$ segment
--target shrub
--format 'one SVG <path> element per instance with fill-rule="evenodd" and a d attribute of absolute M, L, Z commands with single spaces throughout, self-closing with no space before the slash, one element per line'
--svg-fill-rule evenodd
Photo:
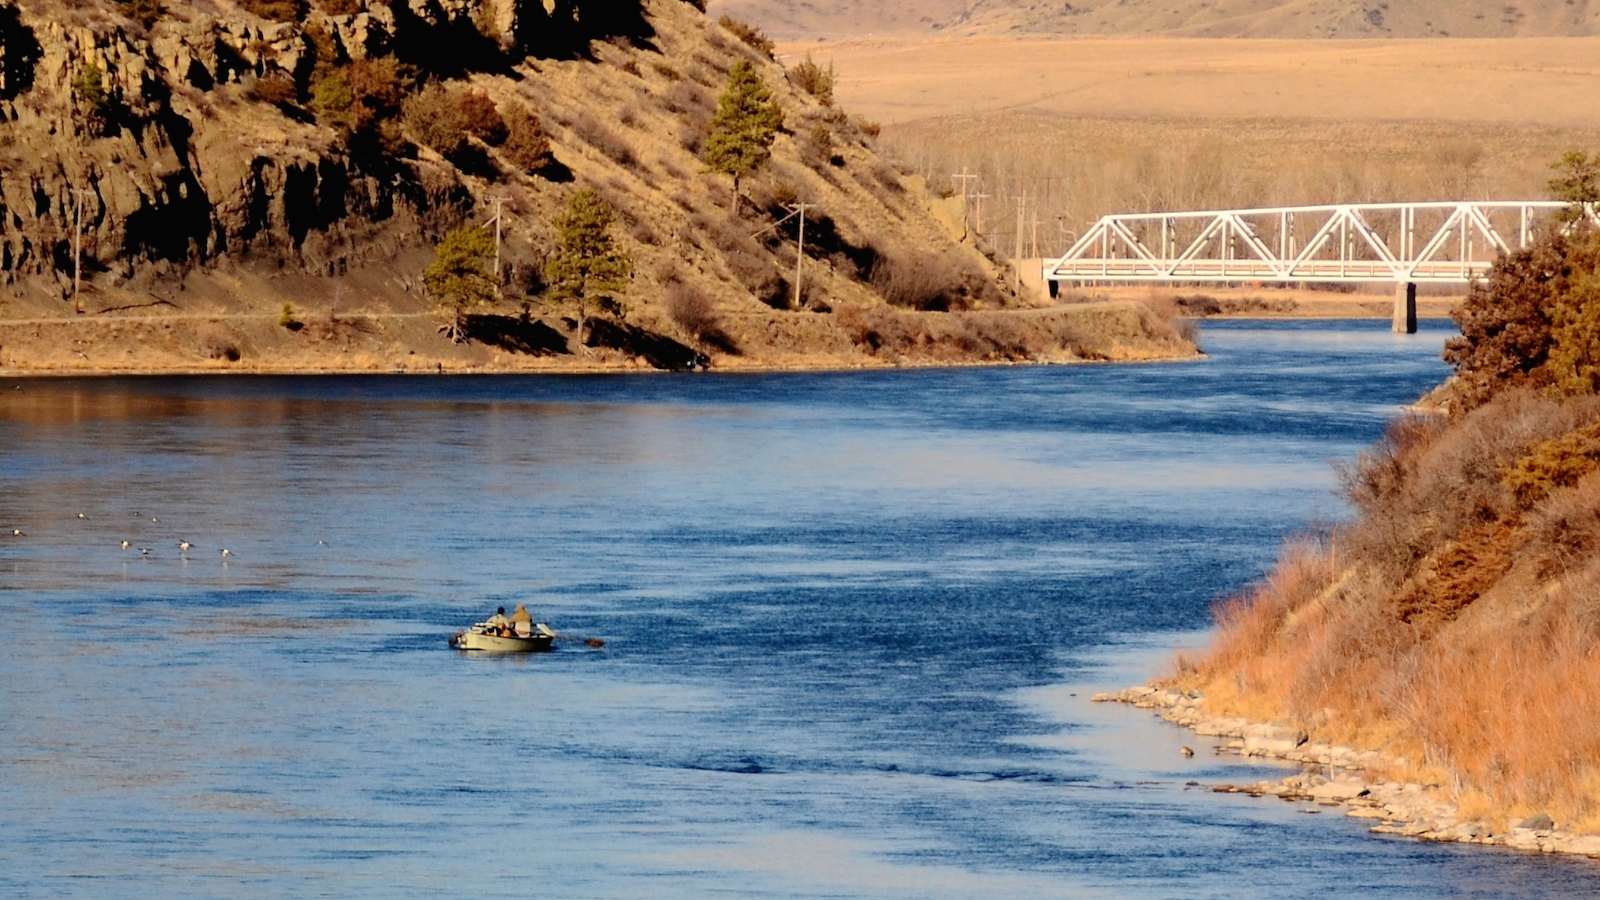
<path fill-rule="evenodd" d="M 1447 343 L 1443 358 L 1456 369 L 1458 408 L 1463 411 L 1482 405 L 1504 388 L 1543 381 L 1539 371 L 1548 357 L 1551 337 L 1549 312 L 1554 295 L 1559 292 L 1567 270 L 1568 242 L 1558 233 L 1550 233 L 1531 248 L 1503 256 L 1494 267 L 1486 281 L 1473 284 L 1466 301 L 1451 314 L 1463 334 Z"/>
<path fill-rule="evenodd" d="M 104 72 L 95 62 L 91 61 L 78 70 L 72 81 L 72 92 L 77 101 L 79 111 L 90 122 L 92 130 L 97 133 L 103 128 L 113 114 L 113 102 L 104 84 Z"/>
<path fill-rule="evenodd" d="M 242 352 L 237 343 L 224 329 L 219 323 L 209 323 L 200 330 L 200 349 L 205 358 L 238 362 L 242 357 Z"/>
<path fill-rule="evenodd" d="M 930 256 L 913 259 L 890 255 L 881 255 L 871 267 L 868 279 L 872 287 L 890 304 L 913 309 L 946 311 L 966 308 L 971 298 L 960 265 L 946 255 Z"/>
<path fill-rule="evenodd" d="M 1520 386 L 1546 387 L 1558 382 L 1570 391 L 1581 387 L 1585 378 L 1592 384 L 1596 354 L 1589 345 L 1600 327 L 1595 324 L 1596 272 L 1600 272 L 1600 238 L 1592 230 L 1573 236 L 1552 229 L 1528 249 L 1505 255 L 1496 263 L 1487 280 L 1473 285 L 1465 302 L 1451 315 L 1463 334 L 1447 343 L 1443 358 L 1456 369 L 1456 412 L 1464 412 L 1482 405 L 1504 390 Z M 1556 366 L 1547 367 L 1556 344 L 1557 318 L 1565 340 Z"/>
<path fill-rule="evenodd" d="M 1548 363 L 1552 387 L 1556 392 L 1567 395 L 1592 394 L 1600 387 L 1600 271 L 1596 271 L 1595 264 L 1600 262 L 1600 252 L 1596 252 L 1587 270 L 1574 272 L 1567 290 L 1557 298 L 1551 313 L 1552 332 Z M 1595 243 L 1595 235 L 1589 241 Z"/>
<path fill-rule="evenodd" d="M 341 66 L 320 66 L 312 85 L 310 106 L 319 119 L 342 132 L 347 139 L 372 137 L 381 141 L 386 151 L 393 152 L 398 149 L 397 123 L 401 116 L 402 106 L 413 84 L 413 72 L 391 56 L 356 60 Z"/>
<path fill-rule="evenodd" d="M 834 156 L 834 141 L 832 131 L 824 125 L 819 124 L 810 129 L 800 147 L 801 161 L 810 168 L 818 169 L 830 162 Z"/>
<path fill-rule="evenodd" d="M 1502 480 L 1525 508 L 1530 508 L 1558 489 L 1575 486 L 1582 479 L 1600 468 L 1600 422 L 1593 422 L 1588 425 L 1534 445 L 1530 452 L 1505 469 Z"/>
<path fill-rule="evenodd" d="M 687 113 L 690 117 L 692 125 L 698 130 L 703 130 L 710 118 L 715 107 L 713 99 L 704 89 L 695 82 L 681 81 L 673 84 L 663 95 L 663 105 L 670 111 L 676 113 Z"/>
<path fill-rule="evenodd" d="M 494 102 L 485 92 L 477 90 L 469 90 L 456 95 L 457 102 L 465 119 L 468 132 L 491 146 L 498 146 L 504 143 L 508 136 L 508 126 Z"/>
<path fill-rule="evenodd" d="M 167 13 L 160 0 L 117 0 L 120 10 L 127 16 L 148 29 Z"/>
<path fill-rule="evenodd" d="M 713 345 L 732 352 L 732 342 L 722 329 L 720 316 L 713 300 L 702 291 L 690 284 L 674 280 L 668 284 L 665 290 L 665 303 L 667 312 L 672 321 L 694 341 L 703 345 Z"/>
<path fill-rule="evenodd" d="M 719 24 L 742 42 L 767 58 L 772 60 L 775 46 L 774 42 L 755 26 L 724 14 L 719 20 Z"/>
<path fill-rule="evenodd" d="M 261 18 L 278 22 L 297 22 L 303 20 L 307 12 L 306 0 L 240 0 L 240 7 Z"/>
<path fill-rule="evenodd" d="M 459 153 L 467 141 L 470 125 L 466 110 L 450 89 L 440 83 L 433 83 L 404 101 L 402 107 L 402 120 L 407 131 L 417 142 L 449 158 Z"/>
<path fill-rule="evenodd" d="M 298 92 L 290 79 L 271 76 L 257 78 L 250 86 L 248 95 L 253 101 L 279 106 L 293 105 L 298 101 Z"/>
<path fill-rule="evenodd" d="M 631 146 L 626 140 L 604 125 L 590 113 L 584 111 L 570 125 L 575 136 L 587 143 L 602 154 L 620 165 L 632 167 L 637 161 Z"/>
<path fill-rule="evenodd" d="M 524 173 L 532 173 L 542 170 L 551 164 L 553 158 L 550 144 L 539 117 L 535 112 L 519 104 L 513 104 L 508 109 L 504 117 L 507 133 L 506 139 L 499 149 L 507 161 Z"/>
<path fill-rule="evenodd" d="M 788 74 L 792 83 L 815 98 L 824 106 L 831 106 L 833 102 L 833 93 L 836 77 L 832 61 L 825 70 L 815 63 L 809 54 L 806 58 L 789 70 Z"/>
<path fill-rule="evenodd" d="M 286 302 L 282 305 L 278 325 L 292 332 L 299 332 L 305 325 L 297 317 L 296 311 L 292 303 Z"/>
<path fill-rule="evenodd" d="M 931 314 L 878 306 L 865 309 L 850 307 L 840 309 L 836 320 L 856 345 L 874 354 L 892 356 L 915 355 L 938 360 L 973 359 L 1027 361 L 1047 352 L 1068 352 L 1080 358 L 1095 358 L 1091 340 L 1071 318 L 1063 315 L 1022 318 L 999 312 L 971 312 Z"/>
<path fill-rule="evenodd" d="M 319 4 L 324 12 L 331 16 L 339 16 L 354 15 L 362 11 L 365 7 L 365 0 L 318 0 Z"/>
<path fill-rule="evenodd" d="M 682 75 L 673 67 L 664 63 L 656 62 L 651 65 L 656 72 L 670 82 L 676 82 L 682 80 Z"/>

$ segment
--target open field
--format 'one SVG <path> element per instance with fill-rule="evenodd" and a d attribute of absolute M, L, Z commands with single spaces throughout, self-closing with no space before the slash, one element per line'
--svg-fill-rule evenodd
<path fill-rule="evenodd" d="M 726 13 L 752 21 L 782 39 L 997 34 L 1088 35 L 1130 34 L 1268 38 L 1339 38 L 1580 36 L 1594 34 L 1600 24 L 1600 3 L 1587 0 L 1414 0 L 1394 4 L 1364 0 L 1075 0 L 1069 3 L 1040 3 L 1034 0 L 820 0 L 798 4 L 777 0 L 713 0 L 709 7 L 715 16 Z"/>
<path fill-rule="evenodd" d="M 983 193 L 985 232 L 1000 251 L 1013 253 L 1017 199 L 1026 191 L 1024 242 L 1050 255 L 1098 216 L 1111 212 L 1367 201 L 1544 197 L 1550 162 L 1570 148 L 1600 149 L 1600 39 L 1315 41 L 1146 38 L 1054 39 L 984 37 L 964 40 L 797 43 L 780 47 L 787 59 L 811 55 L 838 68 L 837 97 L 846 109 L 884 124 L 883 143 L 936 188 L 952 185 L 951 174 L 968 166 L 981 177 L 972 190 Z"/>
<path fill-rule="evenodd" d="M 963 40 L 804 42 L 780 45 L 781 55 L 796 59 L 810 51 L 819 61 L 833 60 L 841 77 L 836 93 L 844 108 L 889 125 L 936 117 L 1026 110 L 1063 116 L 1281 118 L 1483 122 L 1569 126 L 1600 123 L 1600 38 L 1318 41 L 1151 38 L 1064 39 L 983 37 Z"/>

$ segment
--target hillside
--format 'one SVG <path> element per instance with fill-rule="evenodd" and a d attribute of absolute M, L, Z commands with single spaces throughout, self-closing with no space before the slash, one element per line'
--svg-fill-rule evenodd
<path fill-rule="evenodd" d="M 1383 441 L 1344 474 L 1356 520 L 1293 545 L 1263 582 L 1217 608 L 1218 636 L 1208 653 L 1183 663 L 1177 685 L 1203 696 L 1208 714 L 1272 721 L 1300 731 L 1301 740 L 1381 752 L 1391 761 L 1366 779 L 1396 778 L 1432 787 L 1464 820 L 1462 830 L 1436 840 L 1479 839 L 1515 829 L 1600 834 L 1600 560 L 1600 240 L 1592 229 L 1569 237 L 1551 233 L 1533 249 L 1506 257 L 1455 314 L 1464 334 L 1445 350 L 1456 377 L 1431 400 L 1444 413 L 1396 421 Z"/>
<path fill-rule="evenodd" d="M 918 0 L 906 4 L 876 0 L 828 0 L 798 5 L 777 0 L 714 0 L 710 8 L 714 14 L 728 13 L 754 22 L 783 40 L 1011 34 L 1058 35 L 1150 35 L 1267 38 L 1317 38 L 1579 36 L 1600 34 L 1600 3 L 1590 0 L 1392 0 L 1215 0 L 1073 0 L 1067 3 L 1030 0 Z"/>
<path fill-rule="evenodd" d="M 1183 355 L 1195 352 L 1160 313 L 1129 307 L 1004 313 L 1021 304 L 1003 268 L 949 234 L 921 186 L 874 151 L 874 128 L 792 86 L 783 67 L 685 2 L 597 0 L 546 7 L 517 1 L 222 0 L 166 5 L 150 0 L 0 2 L 0 281 L 0 364 L 12 371 L 391 370 L 692 367 L 836 366 Z M 549 294 L 543 265 L 556 244 L 555 216 L 583 189 L 595 190 L 616 212 L 615 238 L 634 262 L 628 287 L 584 312 L 598 316 L 579 342 L 578 310 Z M 740 60 L 754 66 L 784 114 L 770 164 L 746 181 L 735 213 L 728 177 L 710 174 L 699 157 L 720 92 Z M 468 320 L 468 342 L 446 341 L 421 278 L 441 237 L 465 226 L 487 227 L 500 210 L 501 302 Z M 803 296 L 794 304 L 795 219 L 783 220 L 795 200 L 808 204 Z M 75 247 L 81 241 L 81 288 L 74 287 Z"/>

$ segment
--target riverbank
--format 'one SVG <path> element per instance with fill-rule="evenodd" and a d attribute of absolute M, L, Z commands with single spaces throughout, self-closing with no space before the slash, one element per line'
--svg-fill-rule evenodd
<path fill-rule="evenodd" d="M 698 339 L 648 316 L 590 318 L 580 348 L 576 321 L 569 316 L 471 316 L 465 342 L 455 344 L 438 333 L 439 317 L 429 311 L 324 309 L 313 314 L 290 311 L 275 315 L 219 309 L 151 313 L 115 310 L 78 316 L 48 315 L 0 319 L 0 375 L 448 373 L 589 373 L 665 370 L 798 371 L 1197 359 L 1200 350 L 1173 310 L 1132 300 L 1035 309 L 937 313 L 880 307 L 811 313 L 778 311 L 724 316 Z"/>
<path fill-rule="evenodd" d="M 1392 319 L 1394 306 L 1393 291 L 1365 289 L 1348 293 L 1300 288 L 1201 286 L 1183 289 L 1155 288 L 1148 286 L 1100 286 L 1081 290 L 1082 294 L 1095 300 L 1156 302 L 1174 304 L 1183 316 L 1196 318 L 1295 319 Z M 1418 318 L 1446 319 L 1465 299 L 1464 295 L 1421 295 L 1417 299 Z"/>
<path fill-rule="evenodd" d="M 1093 701 L 1130 704 L 1212 740 L 1214 753 L 1282 760 L 1304 765 L 1302 772 L 1281 779 L 1247 784 L 1218 783 L 1210 787 L 1214 792 L 1247 794 L 1340 809 L 1351 818 L 1375 820 L 1369 831 L 1430 841 L 1488 845 L 1535 852 L 1572 854 L 1600 859 L 1600 837 L 1556 828 L 1549 816 L 1470 815 L 1440 782 L 1406 781 L 1403 773 L 1416 770 L 1411 759 L 1314 740 L 1304 731 L 1287 725 L 1209 714 L 1201 692 L 1138 685 L 1118 692 L 1095 694 Z"/>

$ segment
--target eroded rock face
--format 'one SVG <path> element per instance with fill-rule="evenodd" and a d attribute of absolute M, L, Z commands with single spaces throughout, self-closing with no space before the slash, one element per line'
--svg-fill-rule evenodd
<path fill-rule="evenodd" d="M 111 3 L 70 8 L 53 0 L 0 2 L 0 282 L 29 278 L 66 289 L 72 274 L 74 232 L 80 230 L 84 271 L 121 280 L 151 266 L 203 267 L 225 256 L 333 273 L 416 244 L 459 219 L 473 203 L 453 167 L 380 155 L 354 156 L 334 129 L 251 98 L 249 86 L 262 77 L 304 82 L 316 57 L 307 29 L 331 36 L 343 57 L 356 60 L 388 52 L 402 39 L 425 43 L 433 29 L 491 26 L 507 45 L 515 44 L 528 17 L 518 0 L 409 0 L 405 4 L 365 3 L 352 15 L 312 14 L 305 23 L 271 23 L 244 12 L 197 4 L 168 4 L 169 13 L 146 31 Z"/>

